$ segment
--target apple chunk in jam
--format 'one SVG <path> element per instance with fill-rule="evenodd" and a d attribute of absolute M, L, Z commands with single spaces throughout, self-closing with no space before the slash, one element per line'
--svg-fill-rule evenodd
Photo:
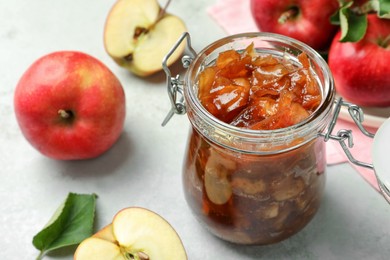
<path fill-rule="evenodd" d="M 183 173 L 184 190 L 187 202 L 198 219 L 205 224 L 212 233 L 225 240 L 241 244 L 266 244 L 275 243 L 287 238 L 298 232 L 313 218 L 319 207 L 325 183 L 325 156 L 323 140 L 317 138 L 311 139 L 293 135 L 283 135 L 283 149 L 277 144 L 273 144 L 271 135 L 265 134 L 271 143 L 265 143 L 261 140 L 251 136 L 251 141 L 242 146 L 240 133 L 242 129 L 261 130 L 258 134 L 270 132 L 275 129 L 285 128 L 302 122 L 315 112 L 322 102 L 322 89 L 309 59 L 305 52 L 294 58 L 256 52 L 252 44 L 240 52 L 230 50 L 220 53 L 214 63 L 200 71 L 198 78 L 198 99 L 207 111 L 215 117 L 232 126 L 228 135 L 237 135 L 238 139 L 228 139 L 222 144 L 211 137 L 213 131 L 205 133 L 195 127 L 191 129 Z"/>
<path fill-rule="evenodd" d="M 229 50 L 221 53 L 218 57 L 214 66 L 207 68 L 200 73 L 199 80 L 199 98 L 203 106 L 216 118 L 232 125 L 257 130 L 271 130 L 291 126 L 304 120 L 318 107 L 321 101 L 321 93 L 316 80 L 310 70 L 310 63 L 305 53 L 299 54 L 298 59 L 301 66 L 294 65 L 290 60 L 276 57 L 269 54 L 265 55 L 256 54 L 251 43 L 242 54 L 234 50 Z"/>

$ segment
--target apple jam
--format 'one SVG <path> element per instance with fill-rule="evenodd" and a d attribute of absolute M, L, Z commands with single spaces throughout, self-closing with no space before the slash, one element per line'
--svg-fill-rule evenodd
<path fill-rule="evenodd" d="M 288 59 L 281 59 L 270 54 L 258 55 L 254 50 L 254 45 L 250 44 L 241 55 L 237 50 L 230 50 L 220 53 L 214 66 L 208 67 L 200 73 L 198 96 L 203 106 L 214 116 L 220 120 L 235 126 L 258 130 L 270 130 L 292 126 L 302 121 L 315 111 L 321 102 L 321 93 L 317 82 L 311 73 L 309 61 L 305 53 L 301 53 L 297 58 L 301 66 L 296 66 Z"/>
<path fill-rule="evenodd" d="M 325 166 L 322 140 L 312 141 L 297 149 L 279 154 L 262 156 L 248 154 L 230 153 L 220 147 L 214 145 L 206 140 L 196 131 L 192 131 L 184 168 L 184 188 L 187 202 L 197 218 L 206 224 L 210 231 L 225 240 L 236 243 L 245 244 L 264 244 L 275 243 L 291 236 L 303 228 L 313 217 L 319 207 L 325 181 Z"/>
<path fill-rule="evenodd" d="M 292 236 L 308 224 L 318 210 L 325 185 L 325 144 L 318 134 L 329 123 L 334 94 L 332 78 L 325 62 L 311 49 L 283 36 L 262 33 L 234 36 L 223 39 L 207 47 L 192 63 L 187 73 L 184 91 L 187 108 L 187 113 L 192 125 L 186 151 L 183 170 L 183 179 L 185 198 L 194 215 L 215 235 L 230 242 L 242 244 L 268 244 L 278 242 Z"/>

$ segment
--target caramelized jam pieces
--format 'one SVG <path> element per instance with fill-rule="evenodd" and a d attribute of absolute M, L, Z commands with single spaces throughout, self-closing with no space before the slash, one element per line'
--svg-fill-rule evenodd
<path fill-rule="evenodd" d="M 216 118 L 234 126 L 258 130 L 271 130 L 291 126 L 305 120 L 321 103 L 321 93 L 317 82 L 310 70 L 310 63 L 306 54 L 302 53 L 298 56 L 299 66 L 288 59 L 270 55 L 256 53 L 252 43 L 241 54 L 234 50 L 229 50 L 219 54 L 214 66 L 208 67 L 200 73 L 198 96 L 203 106 Z"/>

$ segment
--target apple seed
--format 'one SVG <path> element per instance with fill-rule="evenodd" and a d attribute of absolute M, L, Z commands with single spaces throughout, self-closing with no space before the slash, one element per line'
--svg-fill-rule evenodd
<path fill-rule="evenodd" d="M 139 259 L 142 260 L 149 260 L 149 257 L 146 253 L 142 252 L 138 252 Z"/>
<path fill-rule="evenodd" d="M 126 253 L 125 255 L 127 259 L 132 260 L 150 260 L 149 256 L 145 253 L 143 252 L 137 252 L 136 255 L 131 253 Z"/>
<path fill-rule="evenodd" d="M 145 33 L 148 33 L 149 30 L 147 28 L 143 27 L 137 26 L 135 29 L 133 37 L 135 40 L 138 39 L 139 36 Z"/>
<path fill-rule="evenodd" d="M 131 53 L 123 57 L 124 60 L 131 62 L 133 59 L 133 54 Z"/>

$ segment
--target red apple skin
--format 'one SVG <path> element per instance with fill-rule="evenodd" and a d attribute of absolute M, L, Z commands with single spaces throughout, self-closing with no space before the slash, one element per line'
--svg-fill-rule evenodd
<path fill-rule="evenodd" d="M 95 158 L 109 149 L 118 139 L 123 129 L 125 116 L 125 95 L 121 84 L 117 78 L 105 65 L 95 58 L 85 53 L 74 51 L 59 51 L 44 56 L 35 61 L 26 71 L 19 80 L 14 93 L 14 109 L 17 121 L 23 134 L 32 146 L 48 157 L 60 160 L 75 160 Z M 69 111 L 70 118 L 63 118 L 60 111 Z"/>
<path fill-rule="evenodd" d="M 373 13 L 368 16 L 368 26 L 367 31 L 363 39 L 355 43 L 349 42 L 339 43 L 341 32 L 336 35 L 331 45 L 328 58 L 328 63 L 335 80 L 336 91 L 347 100 L 361 106 L 375 106 L 379 107 L 390 106 L 390 44 L 388 43 L 384 46 L 380 46 L 378 42 L 390 37 L 390 20 L 386 19 L 380 19 Z"/>
<path fill-rule="evenodd" d="M 318 51 L 324 51 L 328 49 L 333 37 L 337 31 L 337 26 L 332 25 L 330 22 L 330 17 L 338 10 L 339 6 L 338 0 L 251 0 L 250 7 L 255 22 L 260 31 L 276 33 L 291 37 L 305 43 Z M 291 10 L 291 7 L 297 7 L 299 10 L 299 14 L 286 20 L 284 23 L 279 22 L 280 17 L 289 10 Z"/>

